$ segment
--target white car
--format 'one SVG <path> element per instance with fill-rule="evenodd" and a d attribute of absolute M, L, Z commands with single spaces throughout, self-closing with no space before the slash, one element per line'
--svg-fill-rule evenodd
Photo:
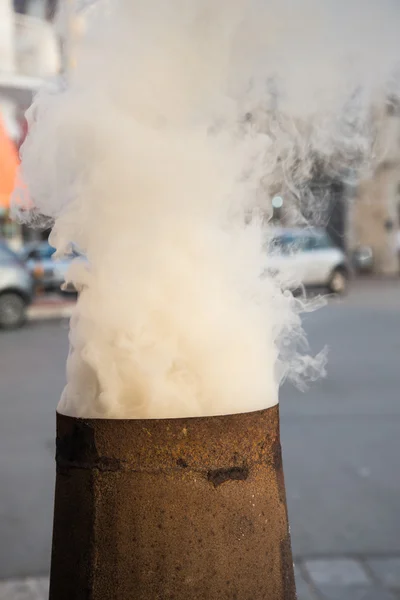
<path fill-rule="evenodd" d="M 334 244 L 324 229 L 305 228 L 303 229 L 279 229 L 273 230 L 270 244 L 269 271 L 294 287 L 323 287 L 336 294 L 342 294 L 346 292 L 351 274 L 351 267 L 344 252 Z"/>

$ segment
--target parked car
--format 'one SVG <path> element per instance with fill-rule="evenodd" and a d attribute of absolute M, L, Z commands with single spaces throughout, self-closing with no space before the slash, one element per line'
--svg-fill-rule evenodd
<path fill-rule="evenodd" d="M 34 286 L 34 281 L 29 271 L 24 264 L 16 254 L 10 250 L 6 244 L 0 241 L 0 328 L 7 329 L 12 329 L 20 326 L 24 323 L 26 316 L 26 310 L 33 298 Z"/>
<path fill-rule="evenodd" d="M 334 244 L 325 230 L 314 228 L 297 229 L 277 229 L 273 234 L 271 245 L 271 255 L 269 265 L 270 271 L 281 275 L 285 278 L 305 287 L 323 287 L 336 294 L 346 293 L 351 274 L 351 267 L 344 252 Z"/>
<path fill-rule="evenodd" d="M 76 254 L 72 253 L 70 257 L 54 260 L 55 249 L 47 242 L 34 242 L 24 247 L 20 254 L 30 272 L 37 283 L 38 287 L 47 292 L 52 291 L 61 291 L 61 287 L 65 280 L 66 273 L 72 261 Z"/>

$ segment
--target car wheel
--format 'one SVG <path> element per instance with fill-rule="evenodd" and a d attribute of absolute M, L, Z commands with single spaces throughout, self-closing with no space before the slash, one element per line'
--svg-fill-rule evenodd
<path fill-rule="evenodd" d="M 10 292 L 0 295 L 0 328 L 7 329 L 14 329 L 19 327 L 24 323 L 26 314 L 26 305 L 23 299 L 17 293 Z"/>
<path fill-rule="evenodd" d="M 342 268 L 338 268 L 333 271 L 328 285 L 330 292 L 338 295 L 342 295 L 346 293 L 348 289 L 348 282 L 349 280 L 347 272 Z"/>

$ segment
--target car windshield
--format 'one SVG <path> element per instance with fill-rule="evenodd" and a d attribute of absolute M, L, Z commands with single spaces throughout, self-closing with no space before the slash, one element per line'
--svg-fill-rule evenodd
<path fill-rule="evenodd" d="M 9 249 L 7 245 L 3 243 L 0 243 L 0 260 L 5 260 L 10 261 L 10 259 L 16 260 L 18 258 L 17 257 L 14 252 L 10 249 Z"/>
<path fill-rule="evenodd" d="M 323 233 L 316 233 L 313 235 L 311 235 L 307 238 L 306 247 L 307 250 L 316 250 L 332 248 L 335 246 L 327 233 L 321 232 Z"/>
<path fill-rule="evenodd" d="M 286 254 L 301 250 L 303 245 L 303 238 L 298 235 L 286 233 L 273 238 L 271 246 L 272 250 L 278 253 L 282 253 Z"/>
<path fill-rule="evenodd" d="M 327 234 L 323 232 L 321 233 L 306 233 L 302 234 L 292 233 L 285 233 L 278 236 L 272 240 L 271 248 L 278 253 L 287 254 L 297 252 L 301 252 L 325 249 L 333 247 L 333 244 Z"/>

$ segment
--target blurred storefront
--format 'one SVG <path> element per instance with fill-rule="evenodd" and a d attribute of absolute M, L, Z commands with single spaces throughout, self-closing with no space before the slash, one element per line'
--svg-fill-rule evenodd
<path fill-rule="evenodd" d="M 12 246 L 18 246 L 26 233 L 9 219 L 10 178 L 15 177 L 18 164 L 18 149 L 26 136 L 27 130 L 24 114 L 44 79 L 56 75 L 60 69 L 60 53 L 58 40 L 50 20 L 55 13 L 56 1 L 50 0 L 0 0 L 0 115 L 2 126 L 0 133 L 0 172 L 1 215 L 0 236 L 6 237 Z"/>

